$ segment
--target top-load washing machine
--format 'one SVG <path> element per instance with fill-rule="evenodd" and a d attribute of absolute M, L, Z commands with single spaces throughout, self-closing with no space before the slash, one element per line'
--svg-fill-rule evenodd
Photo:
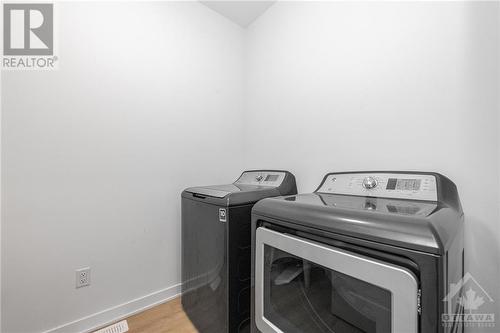
<path fill-rule="evenodd" d="M 258 200 L 269 197 L 296 194 L 297 190 L 294 176 L 287 171 L 258 170 L 254 171 L 245 171 L 233 184 L 187 188 L 182 194 L 182 304 L 185 311 L 197 329 L 202 333 L 249 332 L 250 310 L 251 209 Z"/>
<path fill-rule="evenodd" d="M 450 283 L 458 283 L 464 274 L 463 214 L 456 187 L 448 178 L 436 173 L 406 172 L 350 172 L 327 174 L 314 193 L 296 195 L 261 200 L 253 207 L 252 224 L 254 257 L 252 261 L 253 284 L 252 311 L 252 332 L 308 332 L 337 332 L 410 333 L 457 332 L 463 329 L 456 316 L 445 314 L 459 314 L 461 310 L 458 300 L 460 293 L 449 289 Z"/>

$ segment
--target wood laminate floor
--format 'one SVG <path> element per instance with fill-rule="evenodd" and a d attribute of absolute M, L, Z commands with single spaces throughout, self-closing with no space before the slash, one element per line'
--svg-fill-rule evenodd
<path fill-rule="evenodd" d="M 127 319 L 130 333 L 197 333 L 197 331 L 183 310 L 181 305 L 180 296 L 166 303 L 157 306 L 128 318 Z"/>

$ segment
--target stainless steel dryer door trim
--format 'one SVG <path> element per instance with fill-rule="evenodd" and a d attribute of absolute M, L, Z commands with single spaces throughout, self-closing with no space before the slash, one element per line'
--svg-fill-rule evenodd
<path fill-rule="evenodd" d="M 264 290 L 264 246 L 268 245 L 312 262 L 383 288 L 391 292 L 392 333 L 417 333 L 418 327 L 417 297 L 418 289 L 417 280 L 413 273 L 404 268 L 367 257 L 342 250 L 316 242 L 277 232 L 261 227 L 256 230 L 255 295 L 255 318 L 258 329 L 264 333 L 284 333 L 264 316 L 263 294 Z"/>

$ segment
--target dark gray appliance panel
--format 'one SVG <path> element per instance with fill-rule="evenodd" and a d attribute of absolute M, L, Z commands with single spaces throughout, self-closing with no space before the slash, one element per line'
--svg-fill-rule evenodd
<path fill-rule="evenodd" d="M 219 221 L 219 206 L 194 200 L 182 200 L 182 282 L 182 306 L 198 330 L 209 333 L 225 332 L 227 328 L 227 297 L 228 291 L 226 251 L 227 224 Z"/>

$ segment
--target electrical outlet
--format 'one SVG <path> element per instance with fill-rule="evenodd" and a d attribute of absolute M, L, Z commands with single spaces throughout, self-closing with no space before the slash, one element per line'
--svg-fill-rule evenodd
<path fill-rule="evenodd" d="M 90 267 L 85 267 L 87 268 L 83 268 L 76 270 L 76 288 L 80 288 L 82 287 L 89 286 L 91 281 L 90 279 L 91 277 L 90 275 L 91 271 Z"/>

